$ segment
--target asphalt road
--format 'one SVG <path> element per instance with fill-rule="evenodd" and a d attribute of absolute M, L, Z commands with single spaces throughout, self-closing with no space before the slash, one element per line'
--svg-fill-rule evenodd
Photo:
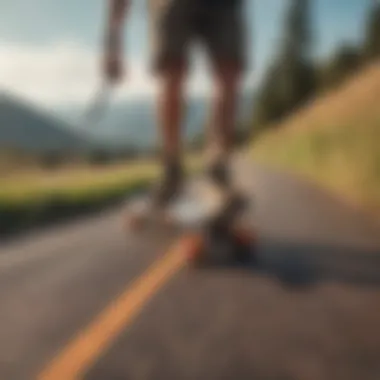
<path fill-rule="evenodd" d="M 311 185 L 289 176 L 239 162 L 237 171 L 240 183 L 255 196 L 255 208 L 251 222 L 259 237 L 255 253 L 258 259 L 257 266 L 244 268 L 228 267 L 194 271 L 179 262 L 173 249 L 176 234 L 152 234 L 143 239 L 123 234 L 120 221 L 120 210 L 112 210 L 97 216 L 27 236 L 0 246 L 0 380 L 56 379 L 114 380 L 125 379 L 201 379 L 318 380 L 322 379 L 347 380 L 380 380 L 380 229 L 367 216 Z"/>

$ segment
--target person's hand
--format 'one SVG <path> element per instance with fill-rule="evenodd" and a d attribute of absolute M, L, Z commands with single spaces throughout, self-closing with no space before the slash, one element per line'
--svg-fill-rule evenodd
<path fill-rule="evenodd" d="M 104 62 L 104 76 L 109 82 L 113 84 L 117 84 L 121 82 L 123 78 L 124 74 L 122 54 L 118 51 L 114 52 L 106 52 Z"/>

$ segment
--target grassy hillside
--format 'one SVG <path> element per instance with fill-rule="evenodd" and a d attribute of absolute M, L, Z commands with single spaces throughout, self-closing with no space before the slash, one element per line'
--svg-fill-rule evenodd
<path fill-rule="evenodd" d="M 380 215 L 380 65 L 375 65 L 367 69 L 347 83 L 341 88 L 309 104 L 304 110 L 285 121 L 282 125 L 260 136 L 252 147 L 252 155 L 256 160 L 283 168 L 304 175 L 322 185 L 367 208 Z"/>

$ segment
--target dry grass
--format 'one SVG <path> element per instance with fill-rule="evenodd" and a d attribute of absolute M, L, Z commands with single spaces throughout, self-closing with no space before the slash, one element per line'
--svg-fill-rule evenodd
<path fill-rule="evenodd" d="M 98 188 L 99 190 L 122 183 L 134 183 L 148 178 L 152 178 L 157 175 L 159 171 L 158 163 L 151 160 L 140 160 L 138 161 L 102 166 L 97 166 L 79 165 L 68 167 L 53 171 L 50 171 L 35 167 L 19 172 L 15 172 L 2 180 L 2 184 L 0 188 L 0 199 L 7 199 L 12 200 L 30 198 L 40 198 L 50 193 L 69 194 L 74 194 L 90 188 Z M 187 157 L 188 168 L 192 169 L 197 166 L 199 160 L 193 157 Z"/>
<path fill-rule="evenodd" d="M 263 135 L 256 143 L 253 150 L 253 155 L 257 160 L 283 167 L 304 175 L 324 186 L 345 196 L 353 201 L 379 213 L 380 209 L 380 151 L 379 147 L 380 135 L 380 64 L 368 68 L 338 90 L 331 93 L 312 103 L 298 114 L 290 118 L 278 128 Z"/>
<path fill-rule="evenodd" d="M 372 121 L 374 112 L 379 109 L 380 101 L 380 61 L 376 64 L 372 65 L 356 75 L 352 78 L 340 88 L 329 93 L 313 101 L 300 112 L 287 119 L 281 126 L 281 128 L 290 129 L 302 129 L 311 127 L 315 127 L 319 128 L 328 125 L 345 125 L 358 123 L 362 124 Z"/>

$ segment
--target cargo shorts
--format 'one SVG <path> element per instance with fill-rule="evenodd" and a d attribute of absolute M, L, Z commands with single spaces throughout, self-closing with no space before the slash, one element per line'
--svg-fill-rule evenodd
<path fill-rule="evenodd" d="M 150 33 L 150 41 L 152 50 L 152 64 L 154 72 L 160 72 L 171 65 L 179 62 L 187 64 L 188 60 L 189 49 L 194 41 L 201 44 L 212 64 L 227 62 L 236 65 L 242 70 L 245 65 L 245 27 L 243 19 L 243 11 L 242 0 L 148 0 Z"/>

